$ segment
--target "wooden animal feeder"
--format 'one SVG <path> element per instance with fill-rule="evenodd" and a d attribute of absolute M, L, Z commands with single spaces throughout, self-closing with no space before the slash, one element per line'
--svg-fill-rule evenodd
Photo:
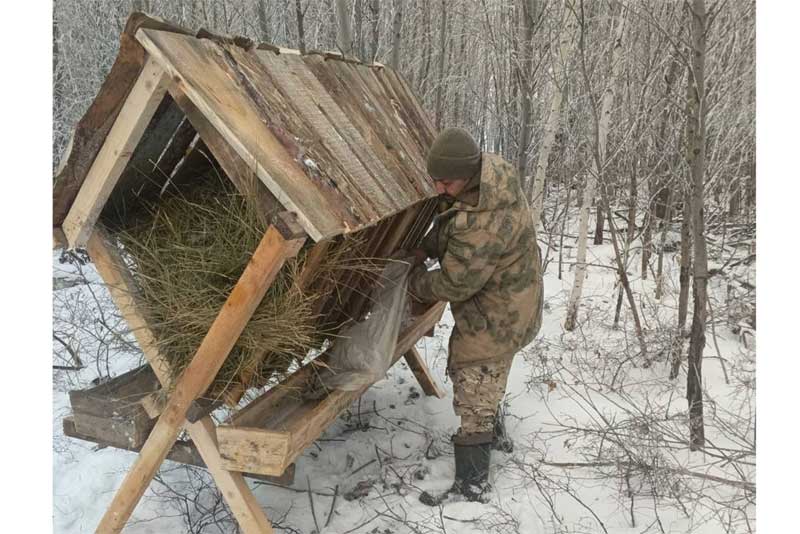
<path fill-rule="evenodd" d="M 418 243 L 433 217 L 435 191 L 425 171 L 424 156 L 433 139 L 433 128 L 405 82 L 390 69 L 319 52 L 304 54 L 239 38 L 218 37 L 202 30 L 196 34 L 141 14 L 133 14 L 122 34 L 119 55 L 97 96 L 78 125 L 54 185 L 54 239 L 60 247 L 85 247 L 150 364 L 91 389 L 72 393 L 73 416 L 63 420 L 66 435 L 140 452 L 96 531 L 120 532 L 164 458 L 207 467 L 245 533 L 273 532 L 269 522 L 244 481 L 243 474 L 291 480 L 293 462 L 368 386 L 354 392 L 335 390 L 318 400 L 300 395 L 317 365 L 328 357 L 327 352 L 293 372 L 218 426 L 209 415 L 218 398 L 202 399 L 280 270 L 302 250 L 305 260 L 300 280 L 307 280 L 344 235 L 358 235 L 366 254 L 379 259 Z M 241 192 L 269 225 L 183 371 L 175 374 L 149 318 L 136 282 L 117 235 L 139 201 L 158 203 L 164 191 L 179 184 L 191 188 L 195 177 L 211 168 Z M 409 321 L 401 332 L 393 357 L 404 357 L 428 395 L 443 395 L 413 345 L 438 322 L 445 305 L 441 302 Z M 370 307 L 356 274 L 337 295 L 339 307 L 321 300 L 317 312 L 328 325 L 360 316 Z M 184 428 L 191 440 L 177 440 Z M 225 393 L 238 400 L 242 390 Z"/>

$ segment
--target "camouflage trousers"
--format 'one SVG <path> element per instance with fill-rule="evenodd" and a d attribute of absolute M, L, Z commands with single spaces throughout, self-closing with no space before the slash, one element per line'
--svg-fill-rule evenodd
<path fill-rule="evenodd" d="M 453 403 L 455 414 L 461 417 L 461 434 L 474 434 L 492 431 L 497 409 L 505 393 L 507 381 L 513 358 L 504 358 L 500 360 L 462 368 L 449 369 L 448 373 L 453 383 L 454 399 Z"/>

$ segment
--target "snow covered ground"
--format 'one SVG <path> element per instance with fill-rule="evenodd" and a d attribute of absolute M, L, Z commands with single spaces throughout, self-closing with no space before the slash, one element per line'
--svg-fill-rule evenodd
<path fill-rule="evenodd" d="M 657 302 L 652 277 L 640 280 L 638 254 L 631 258 L 634 289 L 645 325 L 651 366 L 643 366 L 626 301 L 619 329 L 612 327 L 617 292 L 612 262 L 611 244 L 589 247 L 590 268 L 575 332 L 562 330 L 566 300 L 572 284 L 573 247 L 565 250 L 563 280 L 557 278 L 557 251 L 551 251 L 545 282 L 546 299 L 542 332 L 515 360 L 506 393 L 507 427 L 516 445 L 513 454 L 494 453 L 491 478 L 496 488 L 490 504 L 456 502 L 432 509 L 417 502 L 421 490 L 447 488 L 454 470 L 450 436 L 460 425 L 451 408 L 452 388 L 445 375 L 446 344 L 453 322 L 448 310 L 436 330 L 436 338 L 424 338 L 417 346 L 449 394 L 445 400 L 425 397 L 405 363 L 399 363 L 298 459 L 294 485 L 290 489 L 249 481 L 278 532 L 311 533 L 318 527 L 325 533 L 596 533 L 686 533 L 747 532 L 755 530 L 755 353 L 752 339 L 735 335 L 725 324 L 724 308 L 727 288 L 723 274 L 709 280 L 716 327 L 707 334 L 704 368 L 708 449 L 689 453 L 684 364 L 679 377 L 670 382 L 667 352 L 676 320 L 678 276 L 675 252 L 665 254 L 665 296 Z M 82 268 L 91 283 L 68 286 L 78 280 L 74 265 L 60 263 L 55 255 L 54 278 L 61 279 L 54 294 L 55 331 L 77 351 L 87 367 L 80 371 L 54 371 L 53 423 L 54 525 L 56 533 L 92 533 L 135 455 L 110 448 L 95 450 L 94 445 L 62 436 L 61 418 L 70 412 L 67 390 L 85 387 L 101 373 L 119 374 L 142 362 L 130 339 L 112 334 L 122 326 L 90 263 Z M 126 532 L 236 532 L 236 528 L 205 473 L 167 462 L 139 505 Z M 56 342 L 54 365 L 70 365 L 65 347 Z M 754 268 L 741 265 L 738 272 L 754 282 Z"/>

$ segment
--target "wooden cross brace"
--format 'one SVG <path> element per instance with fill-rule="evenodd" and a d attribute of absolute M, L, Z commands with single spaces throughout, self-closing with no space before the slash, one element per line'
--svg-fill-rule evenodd
<path fill-rule="evenodd" d="M 136 301 L 136 289 L 130 272 L 116 249 L 100 227 L 96 228 L 87 245 L 88 251 L 99 273 L 107 285 L 112 297 L 164 388 L 173 391 L 131 471 L 127 475 L 97 529 L 98 533 L 120 533 L 144 492 L 175 441 L 182 428 L 186 429 L 244 533 L 270 534 L 273 529 L 240 472 L 230 469 L 229 462 L 220 455 L 216 424 L 208 415 L 194 424 L 184 420 L 191 402 L 207 389 L 283 263 L 297 253 L 305 239 L 303 231 L 285 214 L 281 214 L 277 223 L 269 228 L 240 279 L 187 369 L 173 385 L 170 376 L 169 365 L 156 345 L 156 339 Z M 398 348 L 426 394 L 442 398 L 444 393 L 413 344 L 441 313 L 443 306 L 438 304 L 418 320 L 419 324 L 404 336 L 406 340 Z"/>
<path fill-rule="evenodd" d="M 241 276 L 188 366 L 171 388 L 172 392 L 162 413 L 144 445 L 136 461 L 127 475 L 97 529 L 98 533 L 113 533 L 120 532 L 184 426 L 187 412 L 192 402 L 210 386 L 242 331 L 286 260 L 296 255 L 306 238 L 305 233 L 294 221 L 284 217 L 283 232 L 274 224 L 269 227 Z M 249 522 L 261 523 L 259 532 L 272 532 L 271 528 L 262 511 L 255 517 L 251 507 L 247 506 Z M 213 424 L 209 417 L 195 424 L 201 426 L 212 425 L 203 437 L 213 442 L 212 434 Z M 249 499 L 254 499 L 248 490 Z M 148 345 L 153 345 L 153 338 Z"/>

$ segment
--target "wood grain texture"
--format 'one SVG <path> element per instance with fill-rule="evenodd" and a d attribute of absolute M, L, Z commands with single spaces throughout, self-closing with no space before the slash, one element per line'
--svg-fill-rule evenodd
<path fill-rule="evenodd" d="M 84 246 L 89 238 L 95 223 L 150 120 L 161 102 L 166 91 L 167 78 L 164 71 L 152 57 L 148 57 L 147 61 L 97 155 L 62 225 L 63 230 L 71 248 Z"/>
<path fill-rule="evenodd" d="M 265 122 L 256 104 L 241 85 L 227 72 L 219 45 L 207 39 L 201 40 L 177 34 L 143 29 L 137 32 L 137 38 L 147 51 L 157 59 L 183 93 L 187 96 L 261 180 L 286 209 L 297 213 L 301 224 L 315 241 L 344 232 L 355 221 L 347 217 L 329 198 L 322 194 Z"/>
<path fill-rule="evenodd" d="M 228 425 L 221 425 L 218 429 L 223 466 L 232 471 L 246 471 L 276 476 L 280 475 L 285 467 L 294 462 L 311 443 L 318 438 L 335 419 L 367 390 L 369 386 L 353 391 L 334 390 L 320 400 L 305 399 L 302 394 L 307 388 L 307 382 L 313 377 L 314 367 L 313 361 L 299 370 L 238 413 Z M 419 338 L 440 320 L 446 303 L 437 303 L 416 319 L 413 324 L 400 334 L 392 362 L 396 361 L 413 347 Z M 280 452 L 287 455 L 281 459 L 276 457 Z M 327 360 L 327 353 L 319 358 Z"/>
<path fill-rule="evenodd" d="M 209 387 L 250 318 L 285 261 L 296 254 L 306 239 L 302 238 L 286 241 L 274 226 L 270 226 L 189 364 L 175 383 L 165 409 L 150 434 L 135 462 L 127 474 L 99 525 L 98 532 L 120 532 L 129 518 L 144 492 L 181 431 L 191 402 L 198 397 Z M 203 421 L 194 424 L 202 425 Z"/>
<path fill-rule="evenodd" d="M 425 361 L 414 346 L 404 354 L 404 359 L 415 376 L 423 391 L 428 396 L 434 396 L 438 398 L 444 398 L 446 394 L 430 371 Z"/>
<path fill-rule="evenodd" d="M 184 464 L 209 469 L 193 442 L 178 440 L 167 455 L 168 460 Z M 101 447 L 112 447 L 137 453 L 141 448 L 130 448 L 127 443 L 119 444 L 106 441 L 97 436 L 78 431 L 73 416 L 69 416 L 62 419 L 62 429 L 65 436 L 89 442 L 95 443 Z M 251 473 L 241 473 L 245 477 L 265 481 L 284 486 L 289 486 L 294 482 L 295 465 L 291 464 L 284 471 L 283 475 L 276 477 Z"/>
<path fill-rule="evenodd" d="M 112 298 L 131 329 L 139 345 L 163 387 L 168 388 L 171 384 L 171 374 L 166 360 L 158 349 L 154 336 L 147 323 L 146 318 L 137 304 L 136 288 L 129 271 L 120 257 L 116 248 L 100 228 L 96 228 L 88 244 L 88 251 L 99 273 L 108 287 Z M 230 472 L 223 468 L 217 444 L 216 426 L 208 415 L 196 423 L 186 425 L 186 429 L 240 526 L 247 533 L 269 534 L 273 532 L 264 512 L 258 504 L 243 479 L 241 473 Z"/>
<path fill-rule="evenodd" d="M 225 140 L 211 123 L 182 91 L 178 85 L 171 83 L 169 90 L 171 95 L 210 151 L 226 175 L 231 181 L 239 192 L 247 199 L 253 199 L 254 206 L 262 223 L 268 223 L 274 214 L 281 210 L 282 206 L 255 174 L 253 170 Z"/>

